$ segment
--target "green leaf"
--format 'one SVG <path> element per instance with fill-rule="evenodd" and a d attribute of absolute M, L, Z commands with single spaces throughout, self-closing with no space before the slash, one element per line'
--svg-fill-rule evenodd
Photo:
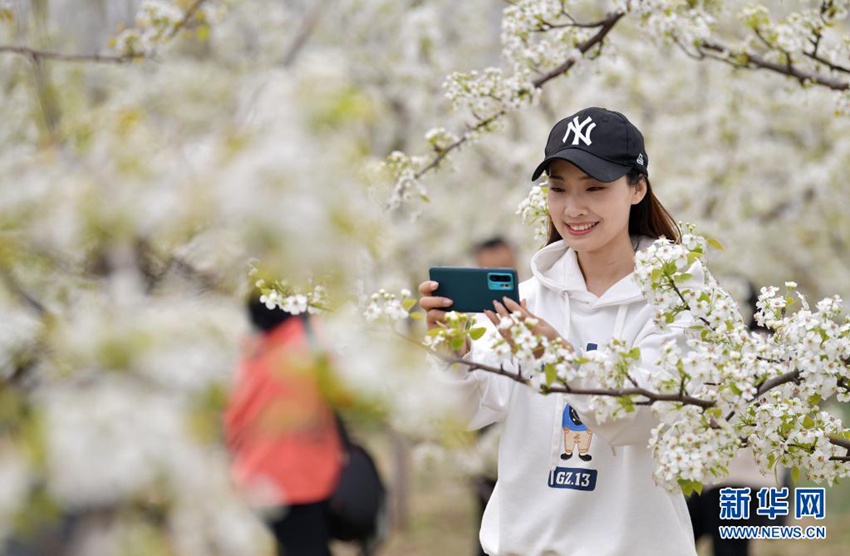
<path fill-rule="evenodd" d="M 724 251 L 725 249 L 723 245 L 717 239 L 713 238 L 705 238 L 707 239 L 707 243 L 712 247 L 720 251 Z"/>
<path fill-rule="evenodd" d="M 544 369 L 546 381 L 547 386 L 550 386 L 557 378 L 557 374 L 555 366 L 551 364 L 547 364 Z"/>
<path fill-rule="evenodd" d="M 486 328 L 482 327 L 476 327 L 469 330 L 469 335 L 472 340 L 477 340 L 481 338 L 486 332 Z"/>
<path fill-rule="evenodd" d="M 422 320 L 425 318 L 423 314 L 418 312 L 415 312 L 410 314 L 410 318 L 416 320 Z"/>
<path fill-rule="evenodd" d="M 791 477 L 794 484 L 796 485 L 799 481 L 800 476 L 801 472 L 800 468 L 796 467 L 792 467 L 791 472 Z"/>
<path fill-rule="evenodd" d="M 695 492 L 701 494 L 703 486 L 701 482 L 685 479 L 678 479 L 678 483 L 682 491 L 685 496 L 689 496 Z"/>
<path fill-rule="evenodd" d="M 814 419 L 809 415 L 806 415 L 803 420 L 803 426 L 808 429 L 814 427 L 815 423 Z"/>
<path fill-rule="evenodd" d="M 465 338 L 461 337 L 457 338 L 454 338 L 450 343 L 450 348 L 455 351 L 461 350 L 465 342 Z"/>
<path fill-rule="evenodd" d="M 410 311 L 410 309 L 416 305 L 417 301 L 414 299 L 403 300 L 402 305 L 405 310 Z"/>

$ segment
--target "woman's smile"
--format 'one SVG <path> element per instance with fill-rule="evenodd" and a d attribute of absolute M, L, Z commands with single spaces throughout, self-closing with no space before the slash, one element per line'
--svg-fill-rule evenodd
<path fill-rule="evenodd" d="M 570 234 L 574 236 L 583 236 L 589 234 L 596 227 L 599 222 L 582 222 L 580 223 L 565 223 L 567 227 Z"/>

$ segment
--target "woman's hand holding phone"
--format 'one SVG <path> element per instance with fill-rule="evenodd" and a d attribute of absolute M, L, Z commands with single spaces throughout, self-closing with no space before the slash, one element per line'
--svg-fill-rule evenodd
<path fill-rule="evenodd" d="M 490 320 L 506 341 L 513 345 L 509 330 L 502 329 L 499 325 L 502 317 L 508 317 L 512 313 L 519 312 L 522 320 L 530 318 L 534 319 L 538 322 L 532 329 L 532 333 L 545 337 L 551 341 L 562 336 L 552 325 L 528 311 L 526 307 L 526 301 L 522 299 L 521 303 L 517 303 L 513 300 L 506 297 L 500 302 L 494 300 L 494 310 L 487 310 L 483 312 Z M 542 356 L 542 352 L 534 354 L 538 358 Z"/>
<path fill-rule="evenodd" d="M 419 291 L 422 296 L 419 301 L 420 307 L 425 311 L 426 317 L 427 329 L 431 330 L 440 326 L 440 323 L 444 322 L 447 311 L 451 310 L 450 308 L 454 301 L 444 297 L 433 296 L 432 293 L 438 288 L 439 284 L 434 281 L 429 280 L 422 282 L 419 286 Z M 462 348 L 455 353 L 461 357 L 467 353 L 470 348 L 468 340 Z"/>

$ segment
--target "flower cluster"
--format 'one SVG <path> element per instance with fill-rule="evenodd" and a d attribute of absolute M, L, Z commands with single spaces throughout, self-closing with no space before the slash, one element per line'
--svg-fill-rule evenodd
<path fill-rule="evenodd" d="M 572 368 L 574 356 L 572 348 L 561 338 L 550 339 L 534 332 L 539 320 L 532 318 L 523 318 L 520 312 L 515 312 L 501 318 L 498 328 L 501 334 L 494 337 L 491 347 L 500 358 L 505 359 L 513 358 L 521 369 L 528 369 L 533 375 L 541 372 L 546 385 L 565 380 Z"/>
<path fill-rule="evenodd" d="M 695 406 L 682 406 L 666 414 L 662 424 L 654 429 L 649 444 L 656 462 L 655 479 L 657 483 L 671 490 L 678 487 L 688 494 L 694 490 L 698 490 L 703 483 L 723 477 L 728 464 L 742 446 L 735 429 L 728 421 L 713 419 L 718 412 L 706 412 Z"/>
<path fill-rule="evenodd" d="M 372 322 L 383 318 L 392 323 L 406 319 L 411 316 L 410 311 L 416 304 L 416 300 L 412 298 L 410 290 L 406 289 L 401 289 L 399 296 L 382 289 L 370 296 L 362 313 L 367 322 Z"/>
<path fill-rule="evenodd" d="M 423 345 L 428 348 L 433 349 L 440 349 L 447 348 L 453 351 L 457 351 L 461 350 L 469 338 L 476 340 L 482 337 L 486 329 L 482 327 L 472 327 L 473 321 L 468 314 L 455 311 L 449 311 L 445 317 L 445 321 L 440 326 L 429 331 L 423 340 Z"/>
<path fill-rule="evenodd" d="M 713 29 L 717 22 L 714 16 L 708 11 L 704 3 L 695 3 L 684 0 L 651 0 L 632 4 L 634 13 L 640 17 L 649 36 L 664 42 L 674 42 L 687 48 L 698 44 L 711 36 Z"/>
<path fill-rule="evenodd" d="M 533 227 L 535 241 L 541 244 L 547 240 L 549 228 L 548 193 L 548 185 L 535 185 L 530 191 L 527 197 L 521 201 L 516 210 L 516 214 L 521 216 L 524 223 Z"/>
<path fill-rule="evenodd" d="M 327 309 L 327 289 L 321 284 L 312 285 L 311 290 L 301 293 L 286 281 L 275 280 L 270 283 L 263 279 L 256 281 L 255 286 L 261 293 L 260 300 L 269 310 L 278 308 L 292 315 L 298 315 L 304 313 L 315 314 Z"/>
<path fill-rule="evenodd" d="M 220 19 L 225 10 L 224 0 L 214 3 L 210 3 L 203 0 L 192 11 L 191 16 L 176 3 L 168 0 L 143 0 L 139 6 L 133 27 L 124 30 L 111 40 L 112 46 L 119 56 L 134 57 L 148 56 L 173 38 L 177 31 L 187 24 L 186 17 L 191 17 L 192 26 L 203 28 Z"/>
<path fill-rule="evenodd" d="M 426 133 L 425 137 L 427 142 L 434 148 L 435 152 L 440 153 L 446 152 L 448 148 L 457 143 L 460 139 L 454 133 L 444 128 L 434 128 Z"/>
<path fill-rule="evenodd" d="M 525 74 L 506 75 L 500 68 L 488 68 L 482 72 L 474 71 L 466 73 L 456 72 L 449 75 L 444 84 L 446 95 L 456 109 L 469 112 L 480 122 L 495 120 L 507 112 L 517 111 L 534 103 L 539 97 L 539 92 Z M 493 131 L 496 127 L 490 126 L 485 131 Z"/>
<path fill-rule="evenodd" d="M 514 3 L 505 9 L 502 27 L 502 41 L 505 53 L 516 72 L 535 72 L 540 73 L 551 70 L 568 61 L 576 62 L 582 59 L 583 54 L 577 47 L 597 32 L 596 28 L 577 25 L 565 9 L 565 3 L 559 0 L 524 0 Z"/>
<path fill-rule="evenodd" d="M 144 56 L 153 52 L 169 38 L 173 31 L 183 20 L 185 14 L 178 6 L 171 2 L 164 0 L 145 0 L 139 5 L 134 27 L 123 31 L 114 39 L 114 49 L 120 56 Z"/>
<path fill-rule="evenodd" d="M 424 200 L 428 199 L 426 190 L 420 179 L 420 172 L 425 163 L 423 157 L 409 156 L 400 151 L 393 151 L 386 159 L 383 164 L 383 168 L 395 179 L 395 185 L 390 202 L 390 207 L 395 208 L 411 200 L 413 191 L 418 191 L 419 197 Z"/>

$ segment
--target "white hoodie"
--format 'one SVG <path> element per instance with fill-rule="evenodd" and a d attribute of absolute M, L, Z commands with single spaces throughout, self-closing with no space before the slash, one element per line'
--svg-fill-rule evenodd
<path fill-rule="evenodd" d="M 693 534 L 683 494 L 670 493 L 653 483 L 654 462 L 647 444 L 651 430 L 658 422 L 646 406 L 620 420 L 598 424 L 587 409 L 587 397 L 556 394 L 545 396 L 505 377 L 482 371 L 468 372 L 458 365 L 447 378 L 461 393 L 465 409 L 471 410 L 469 425 L 474 429 L 496 422 L 504 422 L 499 454 L 498 481 L 483 518 L 480 537 L 484 550 L 491 556 L 539 556 L 696 555 Z M 654 309 L 648 305 L 630 274 L 598 297 L 588 291 L 574 252 L 560 240 L 539 251 L 531 261 L 533 277 L 520 285 L 520 297 L 527 300 L 528 310 L 551 324 L 579 350 L 597 349 L 616 336 L 641 349 L 640 373 L 660 372 L 653 365 L 664 342 L 673 337 L 682 339 L 681 328 L 660 332 L 653 323 Z M 500 364 L 486 338 L 474 343 L 468 358 L 483 363 Z M 586 427 L 564 416 L 570 414 L 567 403 L 575 409 Z M 641 249 L 653 240 L 642 238 Z M 569 433 L 570 447 L 566 447 L 565 432 Z"/>

